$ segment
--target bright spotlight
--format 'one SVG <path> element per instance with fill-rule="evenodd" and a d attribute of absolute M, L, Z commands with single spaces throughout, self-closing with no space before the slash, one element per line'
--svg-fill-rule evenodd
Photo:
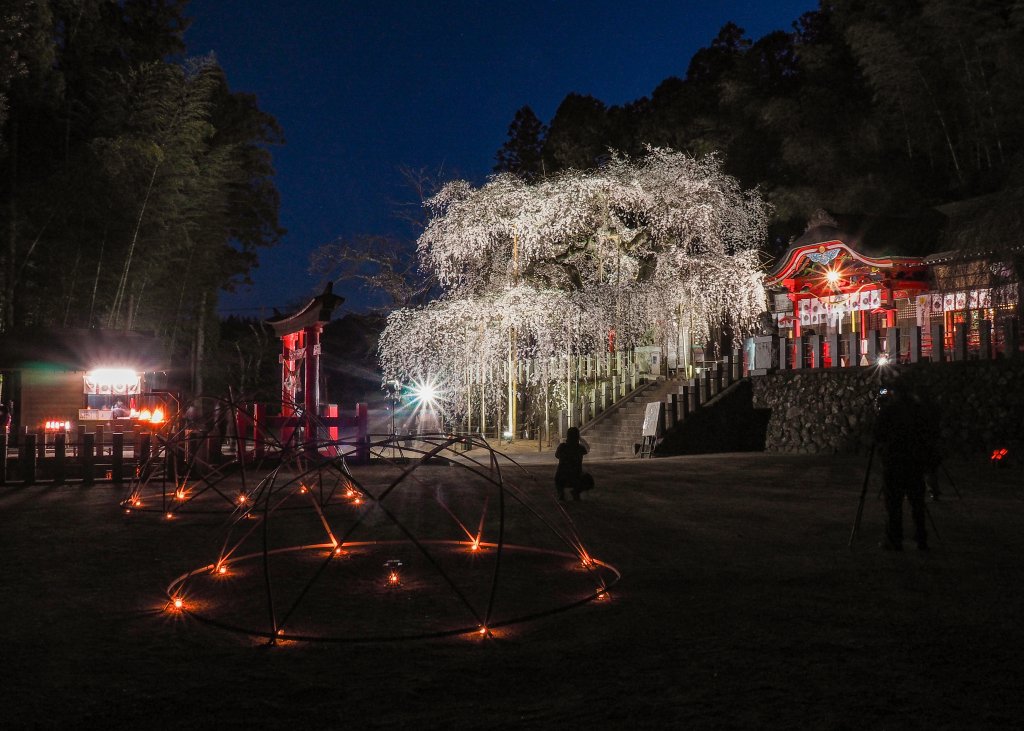
<path fill-rule="evenodd" d="M 826 279 L 829 285 L 837 285 L 841 277 L 841 276 L 839 271 L 835 269 L 828 269 L 826 272 Z"/>
<path fill-rule="evenodd" d="M 411 392 L 414 401 L 427 407 L 434 407 L 439 399 L 439 392 L 434 384 L 428 381 L 416 382 L 412 385 Z"/>
<path fill-rule="evenodd" d="M 877 364 L 882 367 L 890 365 L 890 358 L 886 355 L 880 355 L 877 360 Z"/>

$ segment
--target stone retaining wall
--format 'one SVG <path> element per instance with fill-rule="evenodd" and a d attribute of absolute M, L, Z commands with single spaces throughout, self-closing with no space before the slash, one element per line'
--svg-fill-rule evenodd
<path fill-rule="evenodd" d="M 779 453 L 824 454 L 865 452 L 871 443 L 871 431 L 875 415 L 874 401 L 879 389 L 879 370 L 873 367 L 828 370 L 786 371 L 753 378 L 753 407 L 771 409 L 764 450 Z M 1014 448 L 1019 453 L 1024 445 L 1024 361 L 993 360 L 944 363 L 924 363 L 889 369 L 924 397 L 933 397 L 941 413 L 941 431 L 944 450 L 954 454 L 978 456 L 999 447 Z"/>

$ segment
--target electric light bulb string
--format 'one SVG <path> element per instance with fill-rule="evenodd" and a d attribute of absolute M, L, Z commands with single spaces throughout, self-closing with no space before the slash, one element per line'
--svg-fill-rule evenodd
<path fill-rule="evenodd" d="M 489 627 L 493 612 L 494 601 L 498 588 L 501 562 L 502 560 L 505 530 L 505 503 L 504 498 L 505 490 L 500 478 L 500 470 L 495 462 L 496 468 L 499 480 L 497 487 L 499 520 L 498 525 L 498 538 L 492 580 L 491 590 L 489 594 L 487 607 L 483 627 Z"/>
<path fill-rule="evenodd" d="M 476 622 L 472 625 L 407 634 L 383 634 L 360 636 L 341 636 L 279 633 L 283 620 L 271 631 L 241 626 L 210 616 L 207 612 L 198 610 L 186 603 L 178 610 L 206 624 L 240 634 L 274 640 L 289 640 L 313 642 L 350 643 L 405 641 L 478 634 L 482 625 L 489 630 L 516 625 L 554 615 L 586 604 L 607 594 L 621 579 L 621 573 L 612 565 L 596 559 L 592 559 L 593 564 L 608 571 L 611 579 L 592 593 L 559 605 L 524 614 L 519 614 L 489 623 Z M 206 565 L 175 578 L 164 591 L 171 602 L 185 596 L 184 583 L 194 575 L 208 574 L 213 565 Z M 539 554 L 572 559 L 574 555 L 569 553 L 515 544 L 505 544 L 506 550 Z M 269 554 L 281 554 L 334 548 L 329 544 L 310 544 L 272 549 Z M 354 548 L 373 547 L 402 542 L 386 541 L 366 541 L 349 544 Z M 238 564 L 263 555 L 261 551 L 237 557 L 233 562 Z M 425 543 L 462 547 L 462 542 L 446 540 L 432 540 Z M 497 549 L 496 543 L 481 543 L 482 547 Z"/>
<path fill-rule="evenodd" d="M 235 443 L 238 459 L 219 465 L 214 465 L 200 458 L 198 449 L 190 450 L 192 457 L 186 464 L 184 472 L 180 471 L 177 460 L 169 460 L 169 455 L 181 452 L 183 443 L 202 442 L 215 430 L 213 425 L 189 432 L 186 427 L 180 427 L 169 421 L 166 433 L 157 433 L 157 447 L 139 469 L 140 479 L 131 486 L 128 501 L 140 496 L 153 475 L 160 475 L 161 490 L 160 513 L 172 512 L 209 513 L 218 511 L 210 509 L 192 509 L 198 499 L 212 489 L 227 504 L 236 509 L 234 497 L 222 491 L 217 485 L 228 478 L 239 477 L 242 483 L 241 494 L 248 494 L 248 475 L 250 471 L 260 472 L 272 454 L 286 452 L 286 446 L 260 424 L 260 441 L 267 451 L 254 465 L 247 466 L 250 460 L 245 458 L 248 450 L 246 445 L 257 440 L 238 436 L 237 432 L 232 436 L 226 436 L 226 440 Z M 195 403 L 213 401 L 223 412 L 230 410 L 235 417 L 235 424 L 240 410 L 237 403 L 224 399 L 204 397 Z M 169 502 L 167 462 L 170 462 L 174 485 L 174 499 Z M 192 479 L 199 466 L 203 468 L 201 477 Z M 158 510 L 152 507 L 140 508 L 140 512 Z"/>
<path fill-rule="evenodd" d="M 559 509 L 573 529 L 571 533 L 567 533 L 538 511 L 520 490 L 511 483 L 507 484 L 501 479 L 501 466 L 497 458 L 498 453 L 487 443 L 486 439 L 477 439 L 473 437 L 465 437 L 477 446 L 482 446 L 488 450 L 490 468 L 486 473 L 482 462 L 475 458 L 462 456 L 451 450 L 464 461 L 463 466 L 472 473 L 484 480 L 503 487 L 520 505 L 538 519 L 566 544 L 574 549 L 582 560 L 586 552 L 575 526 L 568 512 L 560 504 Z M 508 455 L 501 455 L 508 463 L 517 468 L 521 474 L 536 483 L 536 479 L 524 466 Z M 446 438 L 449 443 L 443 446 L 450 449 L 451 441 L 448 435 L 438 434 L 419 435 L 422 442 L 433 438 Z M 497 479 L 491 476 L 492 472 L 497 475 Z"/>
<path fill-rule="evenodd" d="M 267 599 L 267 608 L 269 616 L 270 624 L 275 637 L 279 628 L 277 622 L 275 614 L 274 600 L 270 569 L 269 552 L 269 530 L 271 514 L 269 511 L 269 503 L 271 490 L 267 490 L 264 498 L 265 502 L 265 508 L 262 522 L 263 528 L 262 534 L 263 548 L 263 567 L 264 581 Z M 275 642 L 272 638 L 271 642 Z"/>
<path fill-rule="evenodd" d="M 490 472 L 484 472 L 483 463 L 474 458 L 467 458 L 450 449 L 453 440 L 448 435 L 438 434 L 419 435 L 422 442 L 433 438 L 443 438 L 448 441 L 441 449 L 447 449 L 464 460 L 463 466 L 476 476 L 494 485 L 501 486 L 522 506 L 560 538 L 567 545 L 573 548 L 582 555 L 584 551 L 578 534 L 567 534 L 536 509 L 516 487 L 500 480 L 501 467 L 486 440 L 475 440 L 478 446 L 483 445 L 492 455 L 491 462 L 492 466 L 491 471 L 498 475 L 498 480 L 491 476 Z M 510 463 L 519 469 L 523 474 L 536 483 L 535 478 L 519 463 L 507 455 L 501 455 Z M 424 456 L 421 462 L 435 454 L 435 450 Z M 396 479 L 396 484 L 403 481 L 405 474 Z M 560 506 L 562 513 L 569 519 L 567 511 Z M 414 465 L 407 473 L 416 469 Z M 409 448 L 414 452 L 419 450 Z M 472 534 L 466 533 L 472 539 Z"/>
<path fill-rule="evenodd" d="M 352 484 L 359 485 L 364 494 L 374 501 L 388 519 L 407 539 L 442 578 L 476 622 L 475 628 L 465 628 L 469 630 L 502 626 L 506 622 L 492 623 L 495 598 L 500 581 L 501 558 L 504 551 L 505 514 L 504 491 L 509 490 L 516 502 L 521 504 L 573 549 L 591 575 L 597 576 L 596 567 L 604 564 L 588 557 L 578 543 L 578 536 L 572 541 L 554 526 L 519 494 L 519 490 L 511 485 L 504 485 L 501 476 L 502 469 L 495 452 L 484 442 L 490 453 L 490 461 L 497 479 L 479 473 L 471 466 L 461 463 L 465 469 L 469 469 L 497 487 L 500 502 L 499 513 L 499 534 L 497 543 L 480 543 L 478 535 L 473 542 L 475 546 L 484 545 L 496 547 L 494 572 L 486 610 L 481 621 L 481 614 L 433 554 L 432 550 L 425 544 L 434 542 L 418 540 L 399 518 L 382 504 L 382 499 L 396 488 L 401 479 L 390 484 L 386 490 L 376 497 L 349 473 L 343 458 L 321 463 L 321 467 L 337 471 Z M 276 512 L 295 491 L 287 489 L 298 483 L 299 477 L 293 477 L 282 484 L 277 483 L 285 463 L 281 463 L 254 490 L 252 505 L 242 514 L 256 510 L 261 501 L 263 518 L 263 548 L 264 584 L 267 596 L 267 610 L 273 639 L 283 635 L 283 628 L 308 592 L 318 581 L 330 559 L 323 562 L 321 566 L 310 578 L 297 600 L 282 617 L 277 611 L 273 584 L 269 575 L 270 553 L 280 552 L 270 549 L 269 535 L 271 519 Z M 317 510 L 329 538 L 332 549 L 341 544 L 347 544 L 347 539 L 361 524 L 367 511 L 362 511 L 341 542 L 334 539 L 330 521 L 322 510 Z M 422 451 L 423 456 L 414 467 L 426 463 L 428 459 L 446 450 L 452 451 L 452 444 L 463 441 L 463 437 L 438 436 L 442 441 L 429 450 Z M 245 540 L 244 535 L 230 550 L 226 550 L 230 537 L 225 542 L 220 559 L 214 566 L 221 565 L 231 557 L 234 562 L 242 559 L 232 557 Z M 594 593 L 581 601 L 586 601 L 603 594 L 609 586 L 602 580 L 598 580 L 599 586 Z M 446 634 L 462 634 L 461 629 L 451 632 L 446 630 L 440 633 L 432 632 L 427 636 L 440 636 Z M 279 489 L 286 494 L 274 503 L 273 496 Z M 306 460 L 296 457 L 291 464 L 307 464 Z M 444 508 L 448 506 L 435 495 L 435 501 Z M 481 529 L 486 518 L 486 508 L 480 521 Z M 253 526 L 245 534 L 250 534 L 259 526 Z M 403 470 L 403 475 L 407 477 L 411 470 Z M 458 522 L 458 518 L 449 509 L 449 513 Z M 549 612 L 540 612 L 533 616 L 541 616 Z M 554 553 L 550 551 L 537 551 L 541 553 Z M 302 474 L 308 477 L 309 469 Z M 472 459 L 474 465 L 481 464 Z M 261 632 L 259 636 L 269 636 Z"/>
<path fill-rule="evenodd" d="M 274 626 L 275 631 L 279 631 L 288 621 L 301 604 L 305 597 L 323 573 L 327 567 L 335 557 L 335 550 L 329 550 L 325 558 L 298 594 L 292 604 L 284 614 L 280 622 Z"/>

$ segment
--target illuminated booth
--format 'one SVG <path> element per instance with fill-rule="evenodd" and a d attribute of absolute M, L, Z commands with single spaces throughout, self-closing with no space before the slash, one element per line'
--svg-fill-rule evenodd
<path fill-rule="evenodd" d="M 5 404 L 13 403 L 13 416 L 10 431 L 14 443 L 18 435 L 27 432 L 45 434 L 49 440 L 54 433 L 75 431 L 82 427 L 89 431 L 130 431 L 158 425 L 171 416 L 172 403 L 166 392 L 167 373 L 162 344 L 154 337 L 134 332 L 69 328 L 65 329 L 42 329 L 3 335 L 0 339 L 0 396 Z"/>

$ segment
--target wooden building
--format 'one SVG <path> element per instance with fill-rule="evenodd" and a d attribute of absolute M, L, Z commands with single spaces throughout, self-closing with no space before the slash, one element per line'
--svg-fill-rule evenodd
<path fill-rule="evenodd" d="M 90 432 L 120 426 L 127 430 L 142 420 L 152 419 L 155 409 L 166 410 L 165 400 L 159 392 L 167 387 L 168 367 L 162 344 L 154 337 L 136 332 L 87 329 L 37 329 L 0 335 L 0 398 L 5 404 L 13 403 L 13 418 L 9 429 L 14 441 L 26 431 L 43 434 L 59 431 L 75 431 L 82 425 Z"/>
<path fill-rule="evenodd" d="M 864 365 L 873 358 L 886 356 L 886 345 L 867 347 L 866 333 L 900 333 L 894 345 L 919 335 L 924 352 L 930 352 L 932 333 L 943 332 L 943 350 L 952 352 L 954 333 L 963 330 L 969 350 L 979 348 L 983 331 L 995 334 L 1005 332 L 1004 321 L 1020 321 L 1020 279 L 1015 261 L 1024 251 L 1020 245 L 1006 247 L 978 246 L 928 253 L 928 249 L 944 242 L 942 229 L 924 226 L 904 227 L 904 239 L 889 226 L 846 228 L 831 218 L 812 226 L 793 243 L 764 281 L 770 294 L 770 317 L 777 334 L 795 343 L 804 342 L 805 336 L 818 335 L 824 343 L 843 342 L 839 354 L 825 349 L 823 365 L 828 367 L 835 356 L 841 360 L 836 365 Z M 861 346 L 853 353 L 849 333 L 860 333 Z M 999 337 L 992 344 L 997 355 L 1004 346 Z M 909 352 L 907 347 L 899 346 L 899 353 Z"/>

